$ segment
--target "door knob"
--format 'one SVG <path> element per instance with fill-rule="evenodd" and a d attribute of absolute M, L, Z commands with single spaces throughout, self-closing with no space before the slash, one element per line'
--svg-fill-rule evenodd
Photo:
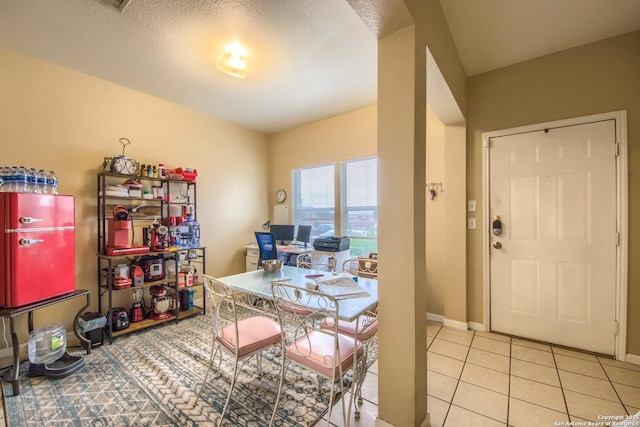
<path fill-rule="evenodd" d="M 500 249 L 502 246 L 503 245 L 499 242 L 492 242 L 492 244 L 493 248 L 498 249 Z"/>

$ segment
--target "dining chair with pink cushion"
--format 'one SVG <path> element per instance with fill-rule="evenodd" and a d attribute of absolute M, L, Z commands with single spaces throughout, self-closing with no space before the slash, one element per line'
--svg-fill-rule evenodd
<path fill-rule="evenodd" d="M 272 283 L 273 297 L 282 333 L 282 365 L 277 397 L 271 421 L 273 423 L 281 396 L 287 368 L 292 363 L 306 369 L 328 380 L 329 392 L 328 412 L 326 418 L 328 426 L 336 396 L 341 396 L 343 425 L 347 424 L 347 413 L 345 403 L 345 394 L 344 377 L 354 365 L 354 358 L 360 360 L 363 353 L 363 347 L 361 342 L 338 332 L 339 308 L 336 299 L 320 292 L 283 283 Z M 324 319 L 332 319 L 334 327 L 320 325 Z"/>
<path fill-rule="evenodd" d="M 218 371 L 218 376 L 222 374 L 221 365 L 224 351 L 232 356 L 234 363 L 230 384 L 224 407 L 217 426 L 221 426 L 237 381 L 239 362 L 255 356 L 257 360 L 258 374 L 261 375 L 262 357 L 262 352 L 271 347 L 281 345 L 281 328 L 279 322 L 272 318 L 265 316 L 263 312 L 253 304 L 253 299 L 249 298 L 243 294 L 238 294 L 230 287 L 224 283 L 208 275 L 203 275 L 206 297 L 212 309 L 212 344 L 210 360 L 207 371 L 193 406 L 195 407 L 203 390 L 217 354 L 219 354 Z"/>
<path fill-rule="evenodd" d="M 371 311 L 362 315 L 357 319 L 350 322 L 342 320 L 338 320 L 337 325 L 338 332 L 353 339 L 357 338 L 363 344 L 364 348 L 361 363 L 358 363 L 358 372 L 355 393 L 358 405 L 363 404 L 362 391 L 362 386 L 368 370 L 368 351 L 370 343 L 376 335 L 378 330 L 378 316 L 376 311 Z M 332 317 L 325 317 L 319 325 L 323 328 L 333 329 L 335 322 Z M 361 416 L 357 405 L 355 409 L 354 415 L 357 420 Z"/>

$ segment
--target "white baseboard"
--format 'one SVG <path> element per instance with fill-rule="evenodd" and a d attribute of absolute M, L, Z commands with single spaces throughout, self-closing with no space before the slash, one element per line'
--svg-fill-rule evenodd
<path fill-rule="evenodd" d="M 468 326 L 467 322 L 462 322 L 444 318 L 443 325 L 443 326 L 458 330 L 466 331 L 468 330 Z"/>
<path fill-rule="evenodd" d="M 428 321 L 431 321 L 440 323 L 444 323 L 444 316 L 431 313 L 427 313 L 427 315 L 426 317 Z"/>
<path fill-rule="evenodd" d="M 640 365 L 640 355 L 628 354 L 626 354 L 625 359 L 626 362 L 629 363 L 633 364 Z"/>
<path fill-rule="evenodd" d="M 473 322 L 463 322 L 445 318 L 443 315 L 436 314 L 428 312 L 426 317 L 428 321 L 442 323 L 444 326 L 459 330 L 476 330 L 485 331 L 485 325 L 481 323 Z"/>
<path fill-rule="evenodd" d="M 487 331 L 484 324 L 483 323 L 473 322 L 468 322 L 468 328 L 472 330 L 485 331 Z"/>

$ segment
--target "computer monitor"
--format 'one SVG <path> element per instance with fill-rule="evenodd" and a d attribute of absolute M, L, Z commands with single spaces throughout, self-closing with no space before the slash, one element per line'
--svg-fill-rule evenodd
<path fill-rule="evenodd" d="M 298 228 L 297 232 L 296 241 L 300 242 L 305 243 L 305 248 L 309 244 L 312 226 L 308 225 L 299 225 Z"/>
<path fill-rule="evenodd" d="M 290 242 L 294 240 L 295 225 L 286 224 L 271 224 L 270 229 L 271 232 L 274 233 L 276 241 L 280 243 L 280 244 L 284 244 L 284 242 Z"/>

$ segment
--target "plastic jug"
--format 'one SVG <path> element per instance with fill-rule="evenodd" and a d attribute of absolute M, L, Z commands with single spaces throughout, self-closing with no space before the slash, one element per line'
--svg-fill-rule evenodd
<path fill-rule="evenodd" d="M 191 219 L 190 222 L 190 236 L 189 247 L 192 248 L 199 248 L 200 246 L 200 226 L 199 222 L 195 219 Z"/>
<path fill-rule="evenodd" d="M 179 227 L 179 246 L 187 248 L 196 248 L 200 247 L 200 225 L 198 221 L 192 218 L 191 214 L 186 215 L 186 221 L 182 222 Z"/>
<path fill-rule="evenodd" d="M 48 364 L 57 360 L 62 357 L 66 350 L 66 330 L 64 325 L 59 324 L 55 325 L 51 325 L 36 329 L 30 332 L 28 344 L 28 355 L 30 363 L 39 364 Z"/>

